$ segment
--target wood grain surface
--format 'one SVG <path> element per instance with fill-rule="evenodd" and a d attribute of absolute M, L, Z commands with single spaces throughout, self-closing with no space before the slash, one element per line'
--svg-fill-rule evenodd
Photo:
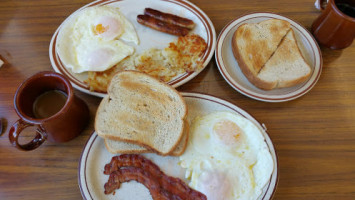
<path fill-rule="evenodd" d="M 260 122 L 265 124 L 278 154 L 280 174 L 278 186 L 274 199 L 355 199 L 355 42 L 349 47 L 343 50 L 332 50 L 321 47 L 323 58 L 323 71 L 318 82 L 310 92 L 298 99 L 282 103 L 267 103 L 251 99 L 235 91 L 220 75 L 213 57 L 206 69 L 192 80 L 177 89 L 180 91 L 203 92 L 228 100 L 248 112 Z M 82 6 L 90 2 L 89 0 L 62 0 L 58 1 L 40 0 L 0 0 L 0 57 L 6 62 L 0 69 L 0 117 L 6 126 L 4 132 L 0 138 L 0 199 L 82 199 L 78 184 L 78 162 L 83 148 L 93 129 L 93 122 L 96 109 L 101 99 L 76 91 L 77 95 L 90 106 L 90 124 L 80 136 L 69 142 L 62 144 L 46 142 L 39 148 L 30 152 L 22 152 L 11 146 L 8 137 L 8 129 L 18 118 L 13 107 L 13 96 L 20 83 L 26 78 L 39 71 L 52 70 L 48 54 L 50 39 L 57 28 L 67 16 Z M 241 15 L 253 12 L 274 12 L 293 19 L 309 30 L 313 20 L 321 13 L 314 6 L 314 0 L 299 0 L 295 1 L 273 0 L 190 0 L 209 16 L 215 27 L 217 35 L 226 24 Z M 21 138 L 22 143 L 30 140 L 33 136 L 34 128 L 28 128 Z"/>

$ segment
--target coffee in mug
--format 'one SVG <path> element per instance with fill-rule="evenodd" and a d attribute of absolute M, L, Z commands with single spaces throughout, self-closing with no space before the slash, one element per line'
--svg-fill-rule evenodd
<path fill-rule="evenodd" d="M 345 3 L 339 2 L 341 3 L 336 3 L 336 5 L 340 11 L 344 13 L 344 14 L 349 16 L 350 17 L 355 18 L 355 7 L 347 3 Z"/>
<path fill-rule="evenodd" d="M 10 129 L 9 134 L 9 140 L 14 146 L 22 150 L 32 150 L 40 146 L 44 141 L 48 140 L 52 142 L 65 142 L 71 140 L 80 134 L 87 124 L 89 117 L 89 110 L 85 102 L 74 95 L 74 91 L 70 83 L 63 75 L 53 72 L 40 72 L 27 79 L 20 85 L 15 94 L 14 101 L 15 110 L 20 119 L 15 122 Z M 18 138 L 23 130 L 30 126 L 35 126 L 37 127 L 35 139 L 26 144 L 21 144 L 18 142 Z"/>
<path fill-rule="evenodd" d="M 47 118 L 55 114 L 60 111 L 65 104 L 67 99 L 67 95 L 63 92 L 59 90 L 52 90 L 45 92 L 36 98 L 33 105 L 33 113 L 35 117 L 36 118 L 40 119 Z"/>

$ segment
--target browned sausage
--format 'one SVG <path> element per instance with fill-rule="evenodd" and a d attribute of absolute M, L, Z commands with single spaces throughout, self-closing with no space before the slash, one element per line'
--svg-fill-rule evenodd
<path fill-rule="evenodd" d="M 189 29 L 184 27 L 182 27 L 172 24 L 162 21 L 150 16 L 146 15 L 138 15 L 137 18 L 137 22 L 139 22 L 141 24 L 156 30 L 170 34 L 176 35 L 179 36 L 184 36 L 188 34 L 189 33 Z"/>
<path fill-rule="evenodd" d="M 192 20 L 175 15 L 169 13 L 165 13 L 151 8 L 145 8 L 144 13 L 145 14 L 165 22 L 183 27 L 190 29 L 193 29 L 195 25 L 195 24 Z"/>

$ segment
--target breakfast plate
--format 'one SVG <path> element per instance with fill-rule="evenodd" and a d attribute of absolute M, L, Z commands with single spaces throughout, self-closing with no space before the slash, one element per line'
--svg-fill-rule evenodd
<path fill-rule="evenodd" d="M 81 193 L 84 199 L 116 199 L 125 200 L 132 199 L 141 200 L 151 199 L 148 189 L 141 184 L 134 181 L 122 184 L 119 190 L 116 190 L 116 194 L 104 195 L 104 184 L 108 179 L 108 175 L 103 174 L 105 164 L 109 163 L 114 154 L 109 153 L 106 149 L 103 139 L 94 132 L 89 139 L 84 148 L 79 163 L 78 176 L 78 180 Z M 200 116 L 219 111 L 225 111 L 240 115 L 245 118 L 248 119 L 260 129 L 272 158 L 274 167 L 269 180 L 262 189 L 262 192 L 258 199 L 271 199 L 275 192 L 278 179 L 278 165 L 277 156 L 273 145 L 263 125 L 258 122 L 250 115 L 238 107 L 224 100 L 209 95 L 197 93 L 182 93 L 183 96 L 188 106 L 188 121 L 191 122 L 196 116 Z M 160 167 L 162 171 L 171 176 L 178 177 L 186 181 L 184 177 L 185 171 L 178 164 L 180 158 L 168 156 L 164 157 L 148 153 L 143 155 L 150 159 Z"/>
<path fill-rule="evenodd" d="M 225 80 L 237 91 L 251 98 L 262 101 L 269 102 L 282 102 L 295 99 L 305 94 L 312 89 L 319 79 L 322 69 L 322 58 L 320 49 L 315 40 L 312 36 L 306 29 L 296 22 L 286 17 L 277 14 L 267 13 L 253 13 L 238 18 L 232 21 L 225 26 L 219 35 L 216 46 L 215 57 L 218 68 Z M 245 23 L 257 23 L 269 19 L 281 19 L 290 22 L 292 28 L 295 34 L 298 45 L 305 60 L 310 66 L 312 70 L 311 74 L 308 80 L 302 83 L 292 87 L 269 90 L 268 91 L 259 89 L 249 82 L 242 72 L 232 52 L 232 36 L 239 26 Z"/>
<path fill-rule="evenodd" d="M 177 87 L 189 81 L 197 75 L 207 66 L 213 55 L 216 42 L 216 35 L 214 27 L 210 19 L 203 11 L 193 4 L 185 0 L 137 0 L 133 1 L 129 0 L 97 0 L 80 8 L 69 16 L 58 28 L 55 32 L 51 40 L 49 48 L 49 55 L 52 67 L 57 72 L 62 74 L 67 77 L 76 89 L 89 94 L 102 97 L 107 93 L 90 91 L 89 86 L 84 82 L 88 77 L 87 73 L 74 73 L 64 65 L 58 53 L 57 40 L 58 42 L 58 35 L 64 24 L 85 8 L 89 7 L 107 5 L 115 7 L 119 7 L 120 11 L 134 26 L 139 38 L 140 44 L 135 46 L 136 53 L 140 53 L 147 49 L 154 48 L 164 49 L 170 42 L 174 41 L 177 37 L 175 36 L 159 32 L 139 24 L 136 19 L 137 15 L 142 14 L 144 9 L 148 7 L 175 14 L 193 20 L 196 25 L 192 32 L 202 37 L 207 42 L 207 48 L 202 58 L 203 64 L 203 68 L 194 72 L 188 72 L 178 75 L 167 83 L 174 87 Z"/>

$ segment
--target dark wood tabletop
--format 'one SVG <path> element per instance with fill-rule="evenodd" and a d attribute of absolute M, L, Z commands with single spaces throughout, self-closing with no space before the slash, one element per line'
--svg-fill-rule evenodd
<path fill-rule="evenodd" d="M 222 77 L 217 67 L 214 57 L 203 71 L 192 80 L 177 88 L 178 91 L 207 93 L 229 101 L 251 114 L 258 121 L 265 124 L 277 152 L 279 164 L 279 181 L 274 199 L 355 199 L 355 42 L 349 47 L 342 50 L 332 50 L 322 47 L 323 69 L 319 80 L 313 89 L 303 96 L 291 101 L 279 103 L 269 103 L 252 99 L 241 94 L 232 88 Z M 90 2 L 89 0 L 62 0 L 58 1 L 40 0 L 31 1 L 25 0 L 2 0 L 0 4 L 0 57 L 6 62 L 0 69 L 0 117 L 5 126 L 0 141 L 0 199 L 82 199 L 78 183 L 78 162 L 85 143 L 93 132 L 93 124 L 95 113 L 101 99 L 76 90 L 75 93 L 86 102 L 90 110 L 90 122 L 81 135 L 69 142 L 61 144 L 46 142 L 36 150 L 26 152 L 18 150 L 10 144 L 8 137 L 9 128 L 19 118 L 14 110 L 13 99 L 16 89 L 23 80 L 40 71 L 54 71 L 50 63 L 48 50 L 52 35 L 65 18 L 82 6 Z M 208 15 L 215 27 L 217 35 L 227 23 L 239 16 L 254 12 L 272 12 L 291 18 L 309 30 L 312 23 L 320 13 L 314 6 L 314 0 L 285 1 L 281 0 L 190 0 Z M 30 126 L 19 140 L 23 143 L 33 139 L 35 128 Z"/>

